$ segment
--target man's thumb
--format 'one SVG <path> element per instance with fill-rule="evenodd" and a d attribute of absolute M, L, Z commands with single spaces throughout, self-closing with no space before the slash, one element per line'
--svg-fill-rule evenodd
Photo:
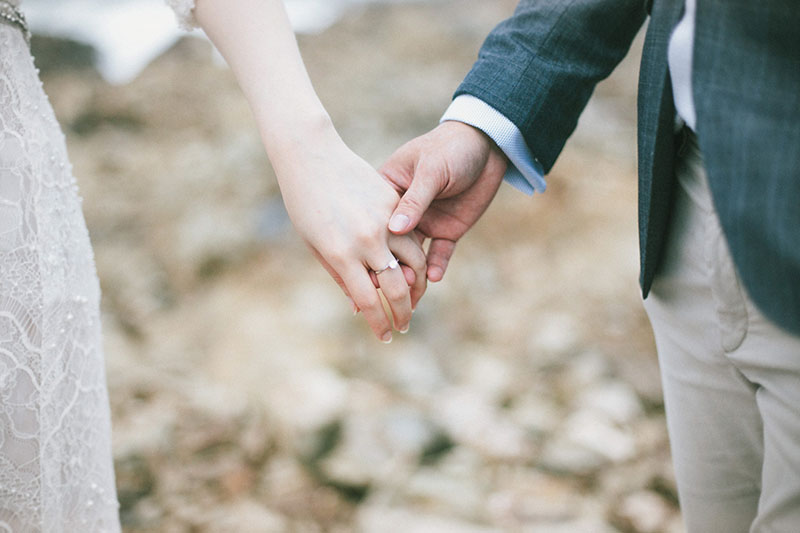
<path fill-rule="evenodd" d="M 417 172 L 408 189 L 401 198 L 390 219 L 388 228 L 392 232 L 398 234 L 405 234 L 414 229 L 419 223 L 423 215 L 440 191 L 436 187 L 435 177 L 421 174 Z"/>

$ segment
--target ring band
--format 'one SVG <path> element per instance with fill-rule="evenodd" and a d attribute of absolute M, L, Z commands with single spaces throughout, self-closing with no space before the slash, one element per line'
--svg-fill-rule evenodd
<path fill-rule="evenodd" d="M 397 259 L 393 255 L 392 258 L 388 263 L 386 266 L 381 269 L 377 270 L 373 270 L 373 272 L 377 275 L 378 275 L 387 270 L 393 270 L 399 267 L 399 263 Z"/>

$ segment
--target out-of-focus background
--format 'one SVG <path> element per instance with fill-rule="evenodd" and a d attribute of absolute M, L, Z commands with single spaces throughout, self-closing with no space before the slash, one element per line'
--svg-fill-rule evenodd
<path fill-rule="evenodd" d="M 89 33 L 65 29 L 70 15 L 91 0 L 75 0 L 58 16 L 50 2 L 27 0 L 40 33 L 33 45 L 44 83 L 67 136 L 102 283 L 107 366 L 114 425 L 114 451 L 122 519 L 125 531 L 310 533 L 681 532 L 652 336 L 639 299 L 637 280 L 635 141 L 635 96 L 640 42 L 610 79 L 602 83 L 548 180 L 548 193 L 530 199 L 505 185 L 485 216 L 459 246 L 444 282 L 430 287 L 407 333 L 388 346 L 378 343 L 292 229 L 248 109 L 230 72 L 212 55 L 209 42 L 189 35 L 176 41 L 170 12 L 159 3 L 155 12 L 108 7 L 111 18 L 92 20 Z M 300 46 L 317 89 L 346 142 L 377 166 L 398 146 L 434 126 L 489 30 L 513 11 L 515 0 L 448 0 L 396 2 L 288 0 L 300 34 Z M 128 32 L 143 39 L 139 49 L 112 24 L 112 16 L 133 12 Z M 319 176 L 322 188 L 337 177 Z"/>

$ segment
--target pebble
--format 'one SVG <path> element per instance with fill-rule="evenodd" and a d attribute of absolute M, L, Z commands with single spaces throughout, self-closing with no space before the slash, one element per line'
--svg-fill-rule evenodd
<path fill-rule="evenodd" d="M 506 414 L 490 403 L 480 394 L 467 387 L 450 387 L 441 392 L 434 404 L 433 414 L 435 421 L 443 427 L 458 441 L 469 444 L 488 456 L 499 459 L 524 459 L 530 457 L 531 447 L 530 439 L 522 428 L 512 422 Z"/>
<path fill-rule="evenodd" d="M 565 436 L 568 440 L 593 452 L 598 454 L 610 462 L 621 462 L 631 459 L 636 453 L 635 438 L 630 432 L 615 426 L 607 420 L 598 416 L 589 409 L 572 414 L 566 423 Z"/>
<path fill-rule="evenodd" d="M 387 533 L 387 524 L 391 524 L 389 530 L 407 533 L 503 533 L 499 529 L 480 525 L 457 519 L 426 512 L 422 512 L 414 508 L 371 507 L 367 505 L 359 510 L 357 518 L 357 526 L 359 533 Z"/>
<path fill-rule="evenodd" d="M 659 495 L 650 491 L 638 491 L 625 497 L 620 504 L 614 511 L 616 520 L 624 527 L 639 533 L 657 533 L 665 530 L 667 526 L 675 515 L 675 510 Z"/>
<path fill-rule="evenodd" d="M 289 369 L 283 379 L 272 386 L 268 392 L 268 408 L 281 424 L 299 434 L 313 432 L 341 418 L 347 404 L 348 383 L 335 371 L 325 366 L 300 365 Z"/>
<path fill-rule="evenodd" d="M 286 518 L 253 500 L 244 501 L 219 507 L 208 516 L 206 524 L 206 530 L 222 533 L 284 533 L 289 531 L 289 523 Z"/>
<path fill-rule="evenodd" d="M 576 404 L 579 409 L 595 412 L 618 424 L 626 424 L 631 422 L 642 415 L 643 411 L 640 400 L 632 387 L 622 382 L 616 381 L 602 381 L 583 390 L 578 397 Z"/>
<path fill-rule="evenodd" d="M 421 469 L 414 473 L 405 485 L 403 491 L 404 497 L 407 501 L 431 510 L 437 510 L 442 514 L 453 514 L 463 517 L 471 517 L 480 514 L 486 502 L 486 497 L 475 476 L 454 474 L 434 468 L 427 467 Z"/>

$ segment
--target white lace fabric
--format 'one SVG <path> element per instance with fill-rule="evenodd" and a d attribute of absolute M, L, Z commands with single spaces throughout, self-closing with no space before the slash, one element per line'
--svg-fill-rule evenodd
<path fill-rule="evenodd" d="M 116 532 L 120 530 L 111 451 L 110 422 L 99 318 L 99 289 L 92 253 L 76 187 L 66 153 L 65 140 L 46 97 L 21 32 L 9 24 L 0 24 L 0 532 L 31 533 Z"/>
<path fill-rule="evenodd" d="M 115 533 L 120 531 L 111 449 L 111 431 L 99 313 L 99 285 L 76 185 L 67 156 L 65 141 L 43 89 L 21 30 L 0 21 L 0 533 Z M 185 30 L 195 27 L 194 0 L 167 0 Z M 18 7 L 21 0 L 4 0 Z"/>
<path fill-rule="evenodd" d="M 167 4 L 175 11 L 179 24 L 183 29 L 190 30 L 195 28 L 198 26 L 194 14 L 195 0 L 166 0 Z"/>

